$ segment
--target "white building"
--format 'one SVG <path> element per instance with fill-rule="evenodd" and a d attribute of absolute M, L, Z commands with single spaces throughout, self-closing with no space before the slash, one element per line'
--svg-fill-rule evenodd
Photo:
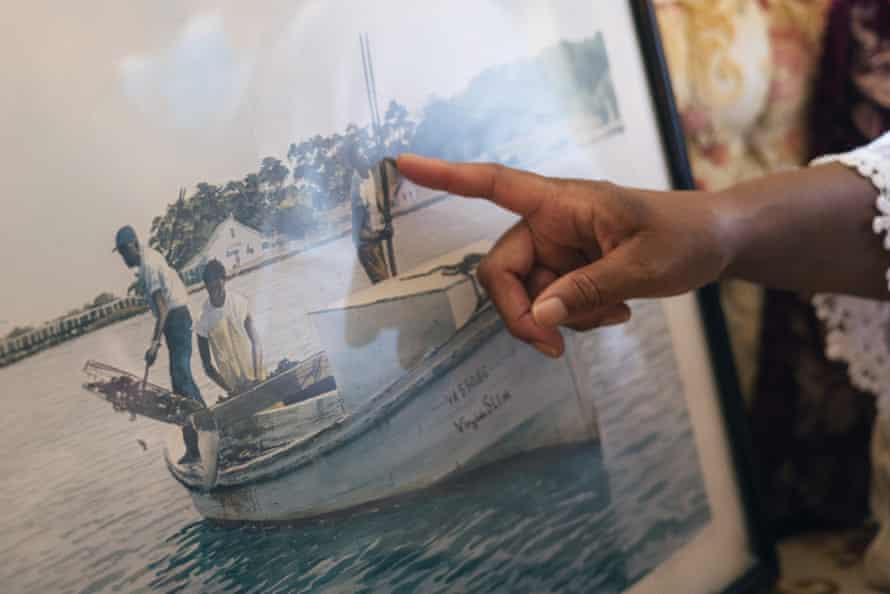
<path fill-rule="evenodd" d="M 182 267 L 182 275 L 188 284 L 200 282 L 204 264 L 216 258 L 225 266 L 227 274 L 234 274 L 245 268 L 253 267 L 276 251 L 276 239 L 265 236 L 258 231 L 239 222 L 231 215 L 218 225 L 201 251 Z"/>

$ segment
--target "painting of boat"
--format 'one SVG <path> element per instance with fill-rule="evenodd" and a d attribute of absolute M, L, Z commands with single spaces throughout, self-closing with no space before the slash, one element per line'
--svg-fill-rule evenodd
<path fill-rule="evenodd" d="M 178 465 L 184 447 L 178 431 L 171 432 L 164 455 L 170 472 L 191 494 L 195 507 L 206 518 L 223 522 L 288 521 L 336 512 L 432 486 L 456 474 L 539 448 L 598 439 L 597 419 L 591 395 L 578 380 L 572 356 L 552 360 L 513 338 L 477 284 L 473 265 L 489 244 L 474 244 L 352 295 L 310 315 L 327 350 L 310 361 L 317 373 L 308 382 L 304 367 L 296 401 L 281 400 L 249 416 L 232 413 L 250 399 L 242 396 L 208 409 L 218 432 L 218 448 L 214 464 Z M 208 479 L 208 465 L 216 475 Z"/>

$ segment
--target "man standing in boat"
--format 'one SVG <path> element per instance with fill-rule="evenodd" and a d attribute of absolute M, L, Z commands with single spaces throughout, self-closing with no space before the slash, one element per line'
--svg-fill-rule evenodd
<path fill-rule="evenodd" d="M 390 277 L 392 264 L 387 262 L 384 244 L 392 239 L 393 231 L 390 217 L 385 216 L 385 210 L 379 199 L 388 200 L 388 196 L 381 196 L 384 185 L 380 179 L 380 168 L 373 168 L 355 145 L 351 151 L 351 164 L 353 171 L 350 189 L 350 196 L 352 212 L 352 234 L 358 257 L 370 281 L 376 284 Z"/>
<path fill-rule="evenodd" d="M 204 266 L 203 279 L 208 296 L 203 305 L 201 315 L 195 329 L 198 339 L 199 352 L 206 374 L 230 396 L 242 393 L 257 383 L 267 378 L 262 359 L 262 351 L 247 297 L 225 287 L 226 273 L 224 266 L 219 260 L 213 259 Z"/>
<path fill-rule="evenodd" d="M 146 365 L 150 367 L 156 360 L 163 334 L 169 354 L 169 368 L 173 393 L 205 404 L 191 373 L 192 335 L 192 319 L 188 305 L 188 293 L 178 273 L 172 269 L 162 255 L 150 247 L 141 245 L 133 228 L 128 225 L 119 229 L 116 235 L 114 251 L 119 252 L 127 268 L 138 268 L 145 299 L 156 319 L 150 345 L 145 354 Z M 183 464 L 198 462 L 200 458 L 197 433 L 191 425 L 187 425 L 182 429 L 187 452 L 178 463 Z"/>

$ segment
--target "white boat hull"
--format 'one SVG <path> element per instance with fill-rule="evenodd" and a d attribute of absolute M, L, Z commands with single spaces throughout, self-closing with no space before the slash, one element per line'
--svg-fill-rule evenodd
<path fill-rule="evenodd" d="M 373 402 L 367 411 L 359 411 L 331 421 L 317 433 L 288 450 L 271 455 L 269 459 L 220 473 L 215 487 L 204 490 L 199 476 L 191 480 L 174 464 L 182 438 L 173 434 L 166 456 L 173 474 L 189 488 L 198 511 L 206 518 L 223 521 L 286 521 L 339 511 L 433 485 L 457 473 L 538 448 L 597 439 L 597 427 L 592 401 L 577 389 L 569 358 L 550 359 L 508 335 L 493 312 L 486 312 L 478 324 L 487 325 L 486 338 L 475 343 L 464 341 L 461 360 L 444 351 L 428 360 L 425 371 L 407 379 Z"/>

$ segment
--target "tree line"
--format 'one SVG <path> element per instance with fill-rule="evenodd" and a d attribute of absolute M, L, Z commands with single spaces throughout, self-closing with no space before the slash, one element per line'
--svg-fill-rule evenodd
<path fill-rule="evenodd" d="M 257 171 L 221 184 L 199 182 L 188 197 L 184 193 L 152 222 L 148 245 L 158 250 L 175 269 L 180 269 L 204 247 L 216 227 L 230 215 L 243 224 L 269 235 L 300 239 L 317 228 L 320 215 L 348 202 L 353 170 L 367 168 L 382 158 L 407 151 L 454 160 L 498 160 L 511 166 L 524 164 L 523 141 L 542 124 L 578 111 L 595 115 L 618 107 L 594 99 L 594 89 L 607 76 L 608 62 L 601 34 L 584 41 L 560 43 L 535 57 L 483 71 L 469 83 L 465 91 L 449 99 L 432 97 L 416 119 L 398 101 L 390 101 L 378 129 L 350 123 L 342 133 L 317 135 L 289 146 L 284 161 L 272 156 L 262 159 Z M 498 148 L 511 143 L 511 154 L 498 154 Z M 617 103 L 613 94 L 606 101 Z"/>
<path fill-rule="evenodd" d="M 231 215 L 241 223 L 265 234 L 298 239 L 313 231 L 319 223 L 319 215 L 348 201 L 356 150 L 367 166 L 386 155 L 395 155 L 409 147 L 415 125 L 404 106 L 391 101 L 378 131 L 350 123 L 344 132 L 327 136 L 317 135 L 288 147 L 286 162 L 272 156 L 262 159 L 257 171 L 249 173 L 242 178 L 219 184 L 199 182 L 188 197 L 182 192 L 177 200 L 168 206 L 166 212 L 152 221 L 148 244 L 165 256 L 173 268 L 180 269 L 202 249 L 217 226 Z"/>

